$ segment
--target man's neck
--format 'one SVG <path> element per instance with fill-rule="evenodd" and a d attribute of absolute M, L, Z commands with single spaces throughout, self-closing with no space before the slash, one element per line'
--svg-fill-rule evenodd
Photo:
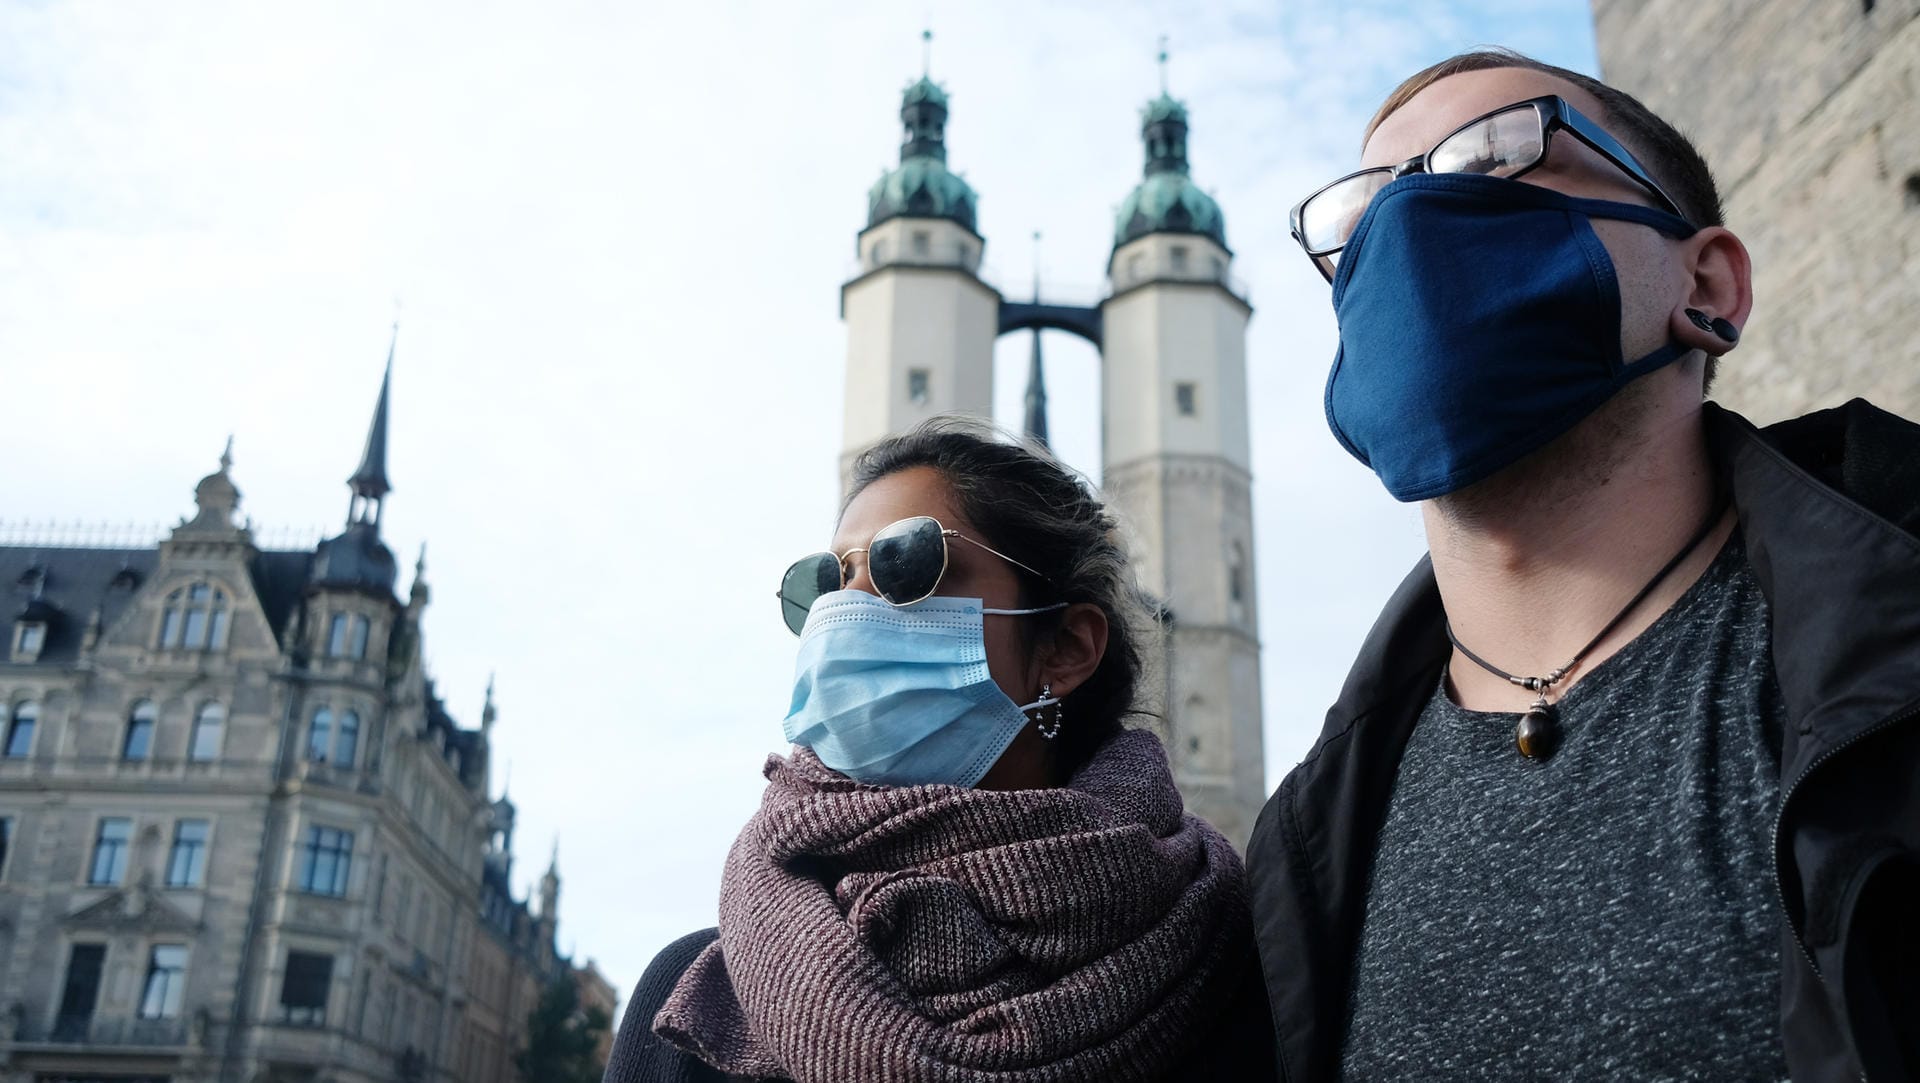
<path fill-rule="evenodd" d="M 1436 577 L 1454 636 L 1481 658 L 1517 676 L 1539 676 L 1565 665 L 1696 535 L 1715 502 L 1715 485 L 1699 407 L 1665 409 L 1629 391 L 1551 446 L 1492 480 L 1423 508 Z M 1553 690 L 1553 700 L 1651 624 L 1706 570 L 1733 527 L 1729 516 Z M 1449 668 L 1451 692 L 1462 707 L 1492 711 L 1522 711 L 1533 697 L 1455 652 Z"/>

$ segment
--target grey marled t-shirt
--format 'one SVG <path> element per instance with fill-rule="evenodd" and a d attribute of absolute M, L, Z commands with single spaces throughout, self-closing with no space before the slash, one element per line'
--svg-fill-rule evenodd
<path fill-rule="evenodd" d="M 1373 867 L 1341 1062 L 1346 1079 L 1777 1080 L 1787 1078 L 1778 1025 L 1781 920 L 1772 871 L 1771 832 L 1779 798 L 1778 751 L 1785 710 L 1769 660 L 1769 612 L 1736 535 L 1701 578 L 1646 631 L 1575 684 L 1560 703 L 1562 741 L 1550 760 L 1528 762 L 1512 746 L 1517 715 L 1464 710 L 1439 688 L 1418 720 L 1399 770 Z"/>

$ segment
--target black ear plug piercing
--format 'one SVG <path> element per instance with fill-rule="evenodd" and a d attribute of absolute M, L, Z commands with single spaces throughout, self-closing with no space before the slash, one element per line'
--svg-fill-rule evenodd
<path fill-rule="evenodd" d="M 1683 312 L 1691 322 L 1701 329 L 1712 333 L 1729 343 L 1736 343 L 1739 338 L 1739 329 L 1725 318 L 1708 316 L 1699 310 L 1687 307 Z"/>

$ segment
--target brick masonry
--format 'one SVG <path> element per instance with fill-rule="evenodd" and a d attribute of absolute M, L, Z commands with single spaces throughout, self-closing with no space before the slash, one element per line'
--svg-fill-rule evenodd
<path fill-rule="evenodd" d="M 1920 414 L 1920 139 L 1920 0 L 1592 0 L 1603 78 L 1637 97 L 1693 138 L 1715 171 L 1727 209 L 1728 225 L 1747 243 L 1753 256 L 1756 304 L 1742 343 L 1723 364 L 1713 397 L 1763 423 L 1861 396 L 1911 418 Z"/>

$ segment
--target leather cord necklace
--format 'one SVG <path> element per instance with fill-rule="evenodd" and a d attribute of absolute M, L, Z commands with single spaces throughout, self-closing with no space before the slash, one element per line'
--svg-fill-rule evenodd
<path fill-rule="evenodd" d="M 1543 676 L 1525 677 L 1512 674 L 1491 664 L 1465 646 L 1454 634 L 1449 620 L 1445 625 L 1448 640 L 1461 654 L 1486 671 L 1519 687 L 1537 693 L 1538 697 L 1517 723 L 1514 734 L 1516 748 L 1522 756 L 1532 760 L 1544 760 L 1554 752 L 1560 736 L 1559 711 L 1547 698 L 1547 692 L 1569 675 L 1587 654 L 1619 626 L 1706 538 L 1718 524 L 1725 510 L 1725 500 L 1717 498 L 1705 522 L 1681 550 L 1590 640 L 1567 663 Z"/>

